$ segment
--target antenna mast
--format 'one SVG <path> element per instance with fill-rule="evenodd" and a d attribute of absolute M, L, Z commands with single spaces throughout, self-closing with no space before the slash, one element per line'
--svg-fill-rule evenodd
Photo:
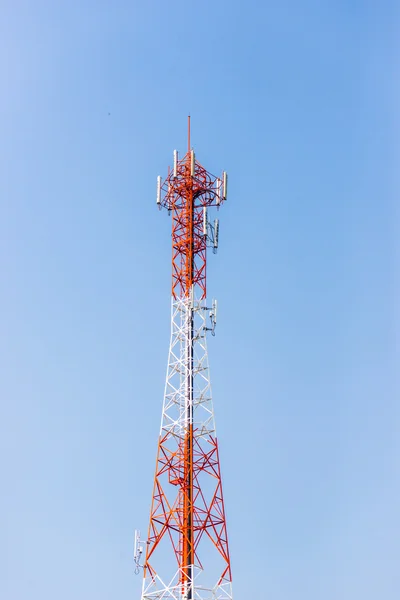
<path fill-rule="evenodd" d="M 157 178 L 157 206 L 167 209 L 172 218 L 172 311 L 170 348 L 149 525 L 144 564 L 140 566 L 141 546 L 136 541 L 135 560 L 137 568 L 143 566 L 142 600 L 232 600 L 231 571 L 219 458 L 209 375 L 206 337 L 207 331 L 215 332 L 217 309 L 216 300 L 207 308 L 206 291 L 207 246 L 216 251 L 218 244 L 219 220 L 215 219 L 213 226 L 208 219 L 208 211 L 214 207 L 218 209 L 227 198 L 227 176 L 224 171 L 220 178 L 210 174 L 196 159 L 190 140 L 190 115 L 188 121 L 188 151 L 181 160 L 174 150 L 174 163 L 165 180 Z M 207 316 L 211 319 L 211 327 L 207 327 Z"/>

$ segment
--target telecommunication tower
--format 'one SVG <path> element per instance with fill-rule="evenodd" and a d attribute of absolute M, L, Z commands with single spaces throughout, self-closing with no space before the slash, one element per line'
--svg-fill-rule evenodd
<path fill-rule="evenodd" d="M 143 568 L 142 600 L 232 600 L 231 571 L 218 448 L 214 418 L 208 362 L 206 336 L 209 330 L 214 336 L 217 316 L 217 301 L 212 301 L 207 307 L 206 282 L 207 248 L 218 249 L 219 220 L 210 221 L 209 212 L 212 207 L 219 208 L 227 198 L 227 175 L 224 171 L 221 177 L 212 176 L 197 160 L 190 144 L 190 116 L 188 122 L 188 151 L 181 160 L 175 150 L 173 166 L 165 180 L 157 178 L 157 204 L 160 209 L 165 208 L 172 217 L 172 299 L 170 347 L 147 540 L 141 540 L 139 531 L 135 533 L 135 554 L 136 572 Z"/>

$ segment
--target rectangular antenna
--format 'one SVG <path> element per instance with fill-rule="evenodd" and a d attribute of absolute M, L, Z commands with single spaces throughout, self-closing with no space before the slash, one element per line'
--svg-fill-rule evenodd
<path fill-rule="evenodd" d="M 214 224 L 214 249 L 217 249 L 218 247 L 219 229 L 219 220 L 217 219 L 215 219 Z"/>
<path fill-rule="evenodd" d="M 217 178 L 216 183 L 216 205 L 219 206 L 221 201 L 221 179 Z"/>
<path fill-rule="evenodd" d="M 223 175 L 223 199 L 226 200 L 227 198 L 227 174 L 224 170 Z"/>
<path fill-rule="evenodd" d="M 203 208 L 203 235 L 206 236 L 207 236 L 208 221 L 207 212 L 207 208 L 205 205 Z"/>
<path fill-rule="evenodd" d="M 161 202 L 161 176 L 158 176 L 157 179 L 157 204 L 160 204 Z"/>
<path fill-rule="evenodd" d="M 191 150 L 191 176 L 194 176 L 195 174 L 195 155 L 194 150 Z"/>
<path fill-rule="evenodd" d="M 136 530 L 135 529 L 134 546 L 134 556 L 135 560 L 137 559 L 138 555 L 140 540 L 140 531 Z"/>
<path fill-rule="evenodd" d="M 177 176 L 177 171 L 178 155 L 178 151 L 176 150 L 174 150 L 174 162 L 173 173 L 173 177 L 176 178 Z"/>

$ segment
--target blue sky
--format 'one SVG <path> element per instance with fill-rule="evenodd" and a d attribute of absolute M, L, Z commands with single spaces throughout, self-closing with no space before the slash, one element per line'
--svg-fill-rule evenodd
<path fill-rule="evenodd" d="M 8 600 L 139 599 L 141 580 L 133 574 L 132 552 L 134 527 L 146 530 L 169 340 L 170 294 L 170 220 L 155 208 L 155 176 L 165 174 L 174 148 L 186 149 L 186 115 L 192 114 L 192 139 L 198 159 L 212 172 L 228 171 L 230 198 L 221 212 L 220 251 L 210 259 L 208 292 L 219 299 L 219 328 L 209 347 L 233 567 L 235 597 L 283 600 L 393 600 L 398 597 L 400 537 L 400 424 L 398 364 L 399 304 L 398 180 L 400 15 L 397 1 L 276 2 L 181 2 L 3 0 L 0 29 L 1 117 L 0 153 L 1 243 L 0 350 L 0 436 L 2 491 L 0 498 L 0 596 Z"/>

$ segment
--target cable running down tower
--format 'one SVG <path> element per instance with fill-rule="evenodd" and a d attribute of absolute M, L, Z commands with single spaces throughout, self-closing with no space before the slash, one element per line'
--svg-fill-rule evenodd
<path fill-rule="evenodd" d="M 224 171 L 221 177 L 213 176 L 198 162 L 190 145 L 190 117 L 188 127 L 188 151 L 181 160 L 174 150 L 174 161 L 166 179 L 157 178 L 157 206 L 167 209 L 172 218 L 172 299 L 170 347 L 149 525 L 147 539 L 141 542 L 139 532 L 135 536 L 135 559 L 137 570 L 143 568 L 142 600 L 232 600 L 231 572 L 218 449 L 210 384 L 206 339 L 207 330 L 214 335 L 217 315 L 217 301 L 207 306 L 206 283 L 207 247 L 217 252 L 220 220 L 209 221 L 209 208 L 216 207 L 217 211 L 227 197 L 227 175 Z"/>

